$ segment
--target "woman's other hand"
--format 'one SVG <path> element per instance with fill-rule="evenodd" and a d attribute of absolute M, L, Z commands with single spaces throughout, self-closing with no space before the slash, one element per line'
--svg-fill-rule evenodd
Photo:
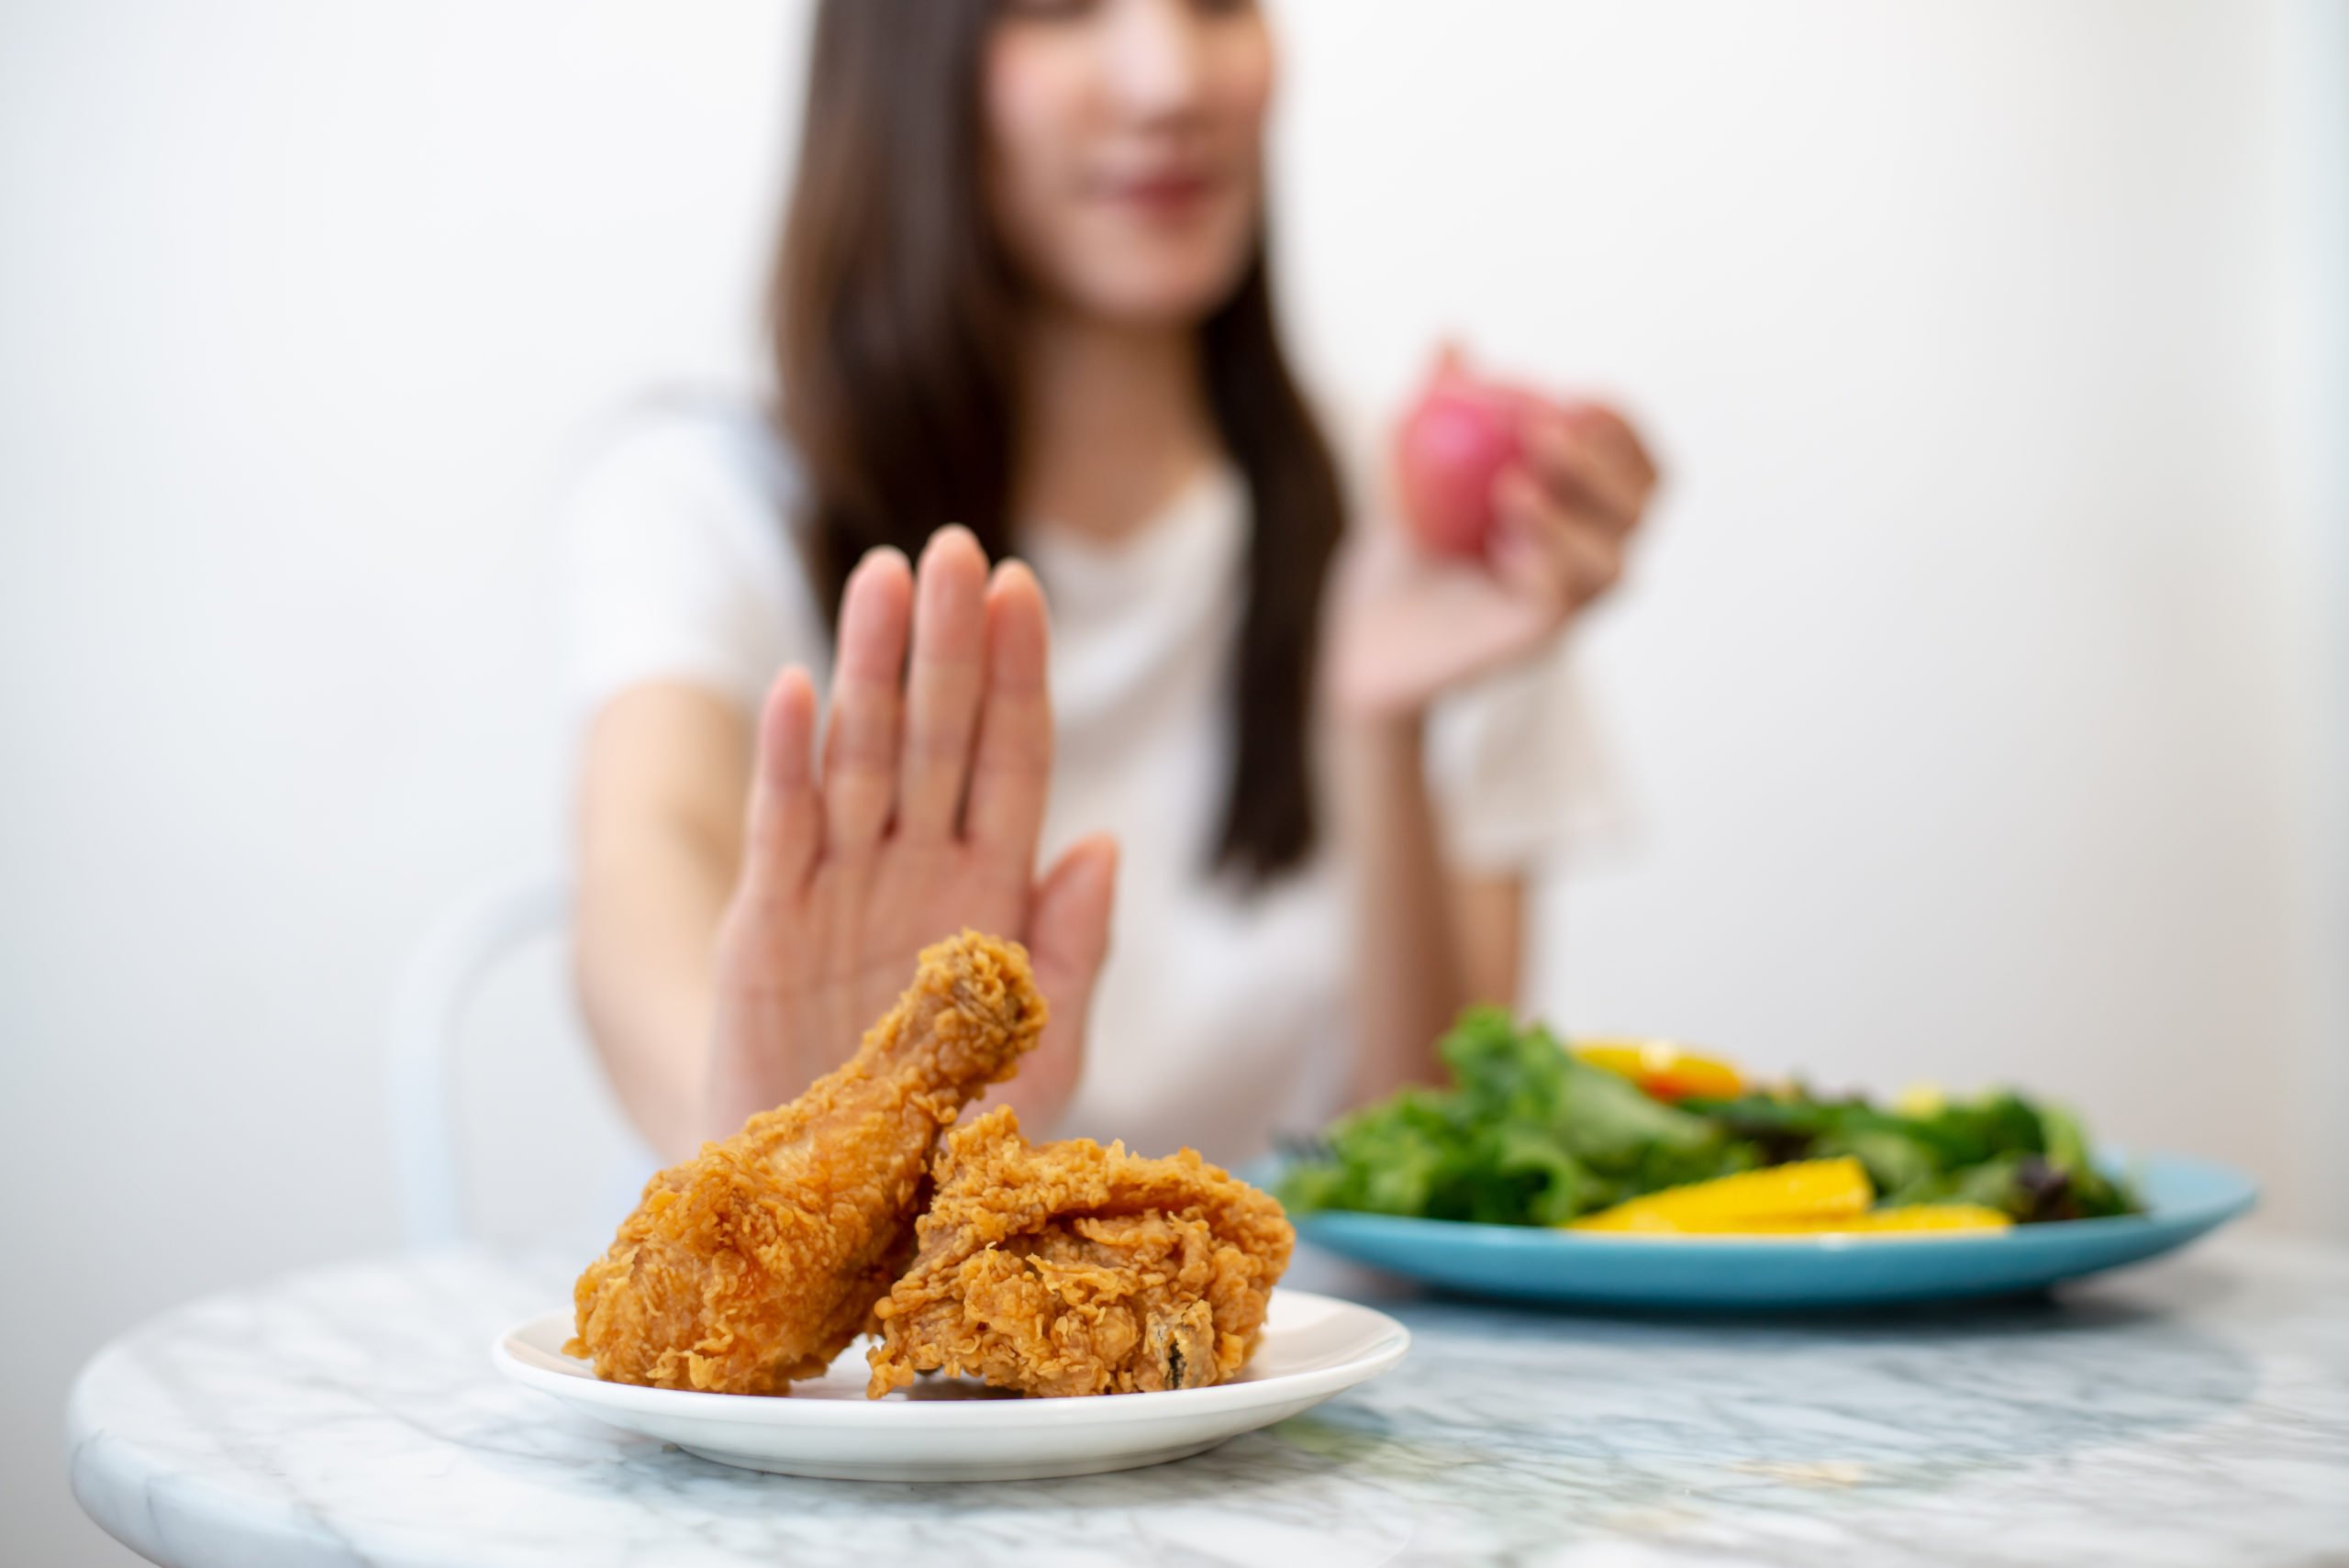
<path fill-rule="evenodd" d="M 1494 531 L 1484 557 L 1464 561 L 1429 554 L 1396 525 L 1366 528 L 1341 561 L 1335 587 L 1328 677 L 1341 712 L 1356 718 L 1414 717 L 1445 690 L 1531 656 L 1619 581 L 1627 549 L 1658 484 L 1658 472 L 1637 434 L 1620 414 L 1598 403 L 1530 406 L 1520 417 L 1524 461 L 1502 471 L 1494 483 Z"/>
<path fill-rule="evenodd" d="M 818 751 L 815 692 L 805 670 L 787 669 L 771 688 L 759 726 L 740 878 L 718 929 L 708 1097 L 709 1135 L 730 1133 L 747 1116 L 791 1098 L 847 1058 L 907 984 L 920 948 L 968 925 L 1025 942 L 1052 1013 L 1044 1038 L 1001 1095 L 1038 1124 L 1049 1124 L 1074 1092 L 1091 992 L 1107 949 L 1117 849 L 1107 837 L 1081 840 L 1040 881 L 1034 873 L 1052 759 L 1045 603 L 1031 573 L 1015 561 L 990 571 L 971 533 L 951 527 L 932 538 L 916 573 L 896 550 L 873 551 L 851 575 L 842 598 L 829 718 Z"/>

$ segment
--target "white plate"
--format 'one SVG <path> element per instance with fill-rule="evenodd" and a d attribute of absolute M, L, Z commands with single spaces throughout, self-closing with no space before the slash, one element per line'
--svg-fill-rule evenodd
<path fill-rule="evenodd" d="M 725 1464 L 821 1478 L 919 1481 L 1030 1479 L 1119 1471 L 1184 1458 L 1292 1416 L 1394 1366 L 1408 1349 L 1408 1331 L 1386 1315 L 1355 1304 L 1299 1291 L 1275 1289 L 1259 1347 L 1232 1382 L 1203 1388 L 1092 1397 L 1020 1398 L 965 1380 L 929 1377 L 877 1401 L 866 1399 L 865 1340 L 858 1340 L 820 1378 L 795 1384 L 789 1396 L 766 1397 L 658 1389 L 599 1381 L 586 1362 L 561 1354 L 573 1321 L 569 1309 L 548 1312 L 515 1328 L 492 1346 L 492 1357 L 506 1375 L 604 1421 Z"/>

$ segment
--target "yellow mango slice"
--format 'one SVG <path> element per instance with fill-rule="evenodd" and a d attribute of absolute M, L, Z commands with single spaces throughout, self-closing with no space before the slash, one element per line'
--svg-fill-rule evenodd
<path fill-rule="evenodd" d="M 1730 1062 L 1687 1050 L 1672 1041 L 1620 1038 L 1577 1040 L 1570 1048 L 1576 1059 L 1630 1079 L 1654 1098 L 1670 1101 L 1687 1097 L 1730 1098 L 1744 1092 L 1742 1075 Z"/>
<path fill-rule="evenodd" d="M 1974 1204 L 1944 1203 L 1872 1210 L 1848 1218 L 1764 1222 L 1749 1227 L 1745 1233 L 1799 1235 L 1859 1234 L 1907 1234 L 2003 1230 L 2012 1227 L 2010 1217 L 1997 1209 Z"/>
<path fill-rule="evenodd" d="M 1873 1189 L 1858 1159 L 1848 1157 L 1791 1162 L 1666 1190 L 1636 1198 L 1569 1222 L 1566 1228 L 1584 1230 L 1689 1233 L 1750 1229 L 1765 1221 L 1794 1222 L 1854 1218 L 1866 1212 L 1874 1200 Z"/>

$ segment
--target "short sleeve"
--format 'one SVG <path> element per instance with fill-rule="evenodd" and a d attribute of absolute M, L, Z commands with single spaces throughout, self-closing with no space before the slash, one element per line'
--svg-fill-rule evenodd
<path fill-rule="evenodd" d="M 575 712 L 584 717 L 630 685 L 670 679 L 704 686 L 754 712 L 774 675 L 787 662 L 804 662 L 819 673 L 829 643 L 817 623 L 811 593 L 786 539 L 787 492 L 772 439 L 749 418 L 665 412 L 634 420 L 583 471 L 569 497 L 563 529 L 569 569 L 568 690 Z"/>
<path fill-rule="evenodd" d="M 1621 801 L 1568 645 L 1563 640 L 1554 649 L 1442 700 L 1431 717 L 1428 754 L 1430 782 L 1450 859 L 1464 871 L 1483 875 L 1536 872 L 1620 840 L 1626 829 Z"/>

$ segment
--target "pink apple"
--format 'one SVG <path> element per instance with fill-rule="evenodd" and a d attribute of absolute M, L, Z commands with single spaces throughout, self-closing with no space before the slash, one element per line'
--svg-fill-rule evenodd
<path fill-rule="evenodd" d="M 1474 378 L 1448 355 L 1397 428 L 1394 449 L 1399 498 L 1405 517 L 1424 546 L 1439 553 L 1476 556 L 1484 550 L 1494 522 L 1492 496 L 1496 476 L 1522 457 L 1519 422 L 1531 397 L 1520 390 Z"/>

